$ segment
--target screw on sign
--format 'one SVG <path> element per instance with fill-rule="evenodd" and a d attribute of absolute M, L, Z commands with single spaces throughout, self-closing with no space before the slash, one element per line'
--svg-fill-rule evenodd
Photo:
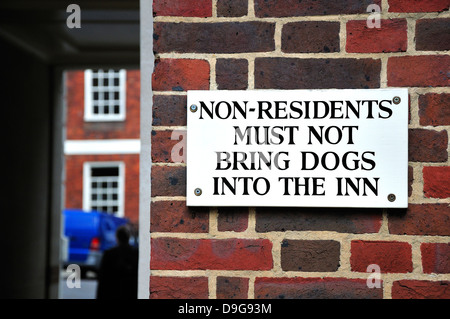
<path fill-rule="evenodd" d="M 400 97 L 397 96 L 393 98 L 393 103 L 395 104 L 399 104 L 401 101 Z"/>
<path fill-rule="evenodd" d="M 396 196 L 393 194 L 389 194 L 388 197 L 388 199 L 390 202 L 394 202 L 396 200 Z"/>

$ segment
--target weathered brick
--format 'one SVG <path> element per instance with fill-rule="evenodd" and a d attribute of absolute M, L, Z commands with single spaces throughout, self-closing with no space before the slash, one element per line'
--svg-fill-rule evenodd
<path fill-rule="evenodd" d="M 450 50 L 450 17 L 445 19 L 421 19 L 416 22 L 416 31 L 415 35 L 416 41 L 416 50 L 423 51 L 441 51 Z"/>
<path fill-rule="evenodd" d="M 185 201 L 157 201 L 151 203 L 151 221 L 150 228 L 151 232 L 157 232 L 200 233 L 207 233 L 209 229 L 209 209 L 204 207 L 187 207 Z"/>
<path fill-rule="evenodd" d="M 283 52 L 290 53 L 317 53 L 340 52 L 340 46 L 339 37 L 340 23 L 338 22 L 310 21 L 305 21 L 301 22 L 293 22 L 283 25 L 281 47 Z"/>
<path fill-rule="evenodd" d="M 404 52 L 407 48 L 407 26 L 406 19 L 394 19 L 390 20 L 381 20 L 381 28 L 368 28 L 366 20 L 355 20 L 347 22 L 347 34 L 346 51 L 352 53 L 370 53 L 393 52 Z"/>
<path fill-rule="evenodd" d="M 304 16 L 329 15 L 346 14 L 361 14 L 366 12 L 367 7 L 371 4 L 377 4 L 381 7 L 381 0 L 343 0 L 327 1 L 305 0 L 301 1 L 295 0 L 255 0 L 255 15 L 258 17 L 281 17 Z"/>
<path fill-rule="evenodd" d="M 388 86 L 395 87 L 425 87 L 434 86 L 438 87 L 447 86 L 450 84 L 448 71 L 448 65 L 450 65 L 450 56 L 444 55 L 428 55 L 424 56 L 414 56 L 392 57 L 389 58 L 387 67 L 388 75 Z"/>
<path fill-rule="evenodd" d="M 388 241 L 364 241 L 356 240 L 351 242 L 351 255 L 350 262 L 352 271 L 361 272 L 366 272 L 369 265 L 374 264 L 378 265 L 382 273 L 405 273 L 413 271 L 411 246 L 409 243 Z"/>
<path fill-rule="evenodd" d="M 174 16 L 197 17 L 208 17 L 212 16 L 212 0 L 153 0 L 153 8 L 154 16 Z"/>
<path fill-rule="evenodd" d="M 247 299 L 248 297 L 249 279 L 240 277 L 229 277 L 217 276 L 217 286 L 216 295 L 217 299 Z"/>
<path fill-rule="evenodd" d="M 151 172 L 151 180 L 152 186 L 151 190 L 152 196 L 186 196 L 186 167 L 180 166 L 153 166 Z"/>
<path fill-rule="evenodd" d="M 424 195 L 429 198 L 450 198 L 450 166 L 446 166 L 432 167 L 427 166 L 423 168 L 424 191 Z"/>
<path fill-rule="evenodd" d="M 248 61 L 245 59 L 217 59 L 216 64 L 216 81 L 219 90 L 243 90 L 247 89 L 248 85 Z"/>
<path fill-rule="evenodd" d="M 255 298 L 260 299 L 381 299 L 383 296 L 383 290 L 377 288 L 369 289 L 365 279 L 327 278 L 305 278 L 298 277 L 294 278 L 255 278 Z"/>
<path fill-rule="evenodd" d="M 153 98 L 153 118 L 152 118 L 154 126 L 185 126 L 187 123 L 187 112 L 186 114 L 187 106 L 187 96 L 183 95 L 154 95 Z"/>
<path fill-rule="evenodd" d="M 422 264 L 424 273 L 435 273 L 439 274 L 450 273 L 450 243 L 421 243 Z"/>
<path fill-rule="evenodd" d="M 161 59 L 156 61 L 155 68 L 152 78 L 152 87 L 154 91 L 176 91 L 199 90 L 205 90 L 209 89 L 209 85 L 210 67 L 208 62 L 204 60 L 186 59 Z"/>
<path fill-rule="evenodd" d="M 432 281 L 410 280 L 402 280 L 393 282 L 392 291 L 392 298 L 395 299 L 450 299 L 450 281 Z"/>
<path fill-rule="evenodd" d="M 179 23 L 159 22 L 155 23 L 154 40 L 154 50 L 159 53 L 169 52 L 192 53 L 227 53 L 260 52 L 273 51 L 275 48 L 274 38 L 275 24 L 266 22 L 253 21 L 249 22 L 229 22 L 207 23 Z"/>
<path fill-rule="evenodd" d="M 208 291 L 208 277 L 172 277 L 152 276 L 150 279 L 150 299 L 207 299 L 209 294 Z"/>
<path fill-rule="evenodd" d="M 272 243 L 266 239 L 194 239 L 172 238 L 153 238 L 151 242 L 152 255 L 151 258 L 151 269 L 190 270 L 212 269 L 215 270 L 269 270 L 273 268 L 272 253 Z"/>
<path fill-rule="evenodd" d="M 246 230 L 248 226 L 248 215 L 249 211 L 247 207 L 219 207 L 218 210 L 219 215 L 218 216 L 218 231 L 227 231 L 242 232 Z"/>
<path fill-rule="evenodd" d="M 315 89 L 338 88 L 342 89 L 347 88 L 378 88 L 380 84 L 380 79 L 381 61 L 376 59 L 344 59 L 340 58 L 336 59 L 308 59 L 286 58 L 255 58 L 255 87 L 258 89 Z"/>
<path fill-rule="evenodd" d="M 217 16 L 220 17 L 239 17 L 246 16 L 248 12 L 248 0 L 217 0 Z"/>
<path fill-rule="evenodd" d="M 409 161 L 416 162 L 446 162 L 448 157 L 447 151 L 448 137 L 446 130 L 438 131 L 423 129 L 409 129 L 408 134 L 409 143 L 408 154 Z"/>
<path fill-rule="evenodd" d="M 281 248 L 281 266 L 284 271 L 294 271 L 317 272 L 330 272 L 337 271 L 340 265 L 340 243 L 332 240 L 290 240 L 286 239 L 282 241 Z"/>
<path fill-rule="evenodd" d="M 389 8 L 389 12 L 440 12 L 448 10 L 450 4 L 450 0 L 429 0 L 425 1 L 421 0 L 388 0 Z"/>
<path fill-rule="evenodd" d="M 419 95 L 419 109 L 420 125 L 426 126 L 427 125 L 435 126 L 444 125 L 450 125 L 450 94 L 442 93 L 443 94 L 429 93 L 430 94 Z"/>
<path fill-rule="evenodd" d="M 409 204 L 408 209 L 406 210 L 389 210 L 388 221 L 389 231 L 391 234 L 404 235 L 420 235 L 443 236 L 450 236 L 450 208 L 449 204 L 444 203 L 442 204 Z"/>
<path fill-rule="evenodd" d="M 284 231 L 334 231 L 342 233 L 374 233 L 378 232 L 381 226 L 382 218 L 382 209 L 362 209 L 340 208 L 282 208 L 269 207 L 265 208 L 256 208 L 256 232 Z"/>
<path fill-rule="evenodd" d="M 152 151 L 151 153 L 152 163 L 172 163 L 176 161 L 176 158 L 172 158 L 171 153 L 175 145 L 182 142 L 184 134 L 173 134 L 173 131 L 169 130 L 162 131 L 152 131 Z"/>

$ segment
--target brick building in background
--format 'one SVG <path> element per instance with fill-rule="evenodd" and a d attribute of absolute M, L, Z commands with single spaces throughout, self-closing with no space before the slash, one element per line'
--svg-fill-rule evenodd
<path fill-rule="evenodd" d="M 450 101 L 449 77 L 450 57 L 450 20 L 448 0 L 422 1 L 388 0 L 303 1 L 283 0 L 154 0 L 154 48 L 156 59 L 152 85 L 154 93 L 152 147 L 150 298 L 450 298 L 450 168 L 449 155 Z M 170 152 L 176 141 L 171 139 L 172 131 L 186 129 L 186 91 L 193 89 L 225 90 L 244 89 L 350 89 L 407 87 L 410 96 L 409 149 L 409 205 L 408 210 L 322 208 L 186 208 L 186 164 L 172 162 Z M 367 6 L 375 3 L 381 7 L 381 28 L 367 28 Z M 381 267 L 381 288 L 369 288 L 366 283 L 370 263 Z M 90 136 L 100 133 L 102 125 L 83 122 L 79 115 L 78 124 L 89 129 Z M 68 159 L 81 173 L 81 165 L 74 156 Z M 72 74 L 69 79 L 81 81 L 82 77 Z M 88 137 L 82 134 L 77 139 Z"/>
<path fill-rule="evenodd" d="M 65 76 L 66 104 L 65 180 L 65 208 L 76 208 L 88 211 L 92 210 L 103 211 L 114 214 L 120 217 L 127 217 L 133 223 L 138 223 L 139 209 L 140 100 L 140 70 L 100 70 L 82 70 L 68 71 Z"/>

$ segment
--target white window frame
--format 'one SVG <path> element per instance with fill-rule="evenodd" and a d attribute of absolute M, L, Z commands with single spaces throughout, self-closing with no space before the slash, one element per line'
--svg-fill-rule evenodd
<path fill-rule="evenodd" d="M 117 166 L 119 171 L 118 186 L 118 210 L 114 215 L 118 217 L 124 217 L 124 211 L 125 189 L 125 163 L 116 161 L 112 161 L 110 162 L 84 162 L 83 167 L 83 210 L 87 211 L 91 210 L 91 172 L 92 168 L 103 167 Z"/>
<path fill-rule="evenodd" d="M 84 120 L 93 122 L 94 121 L 99 121 L 103 122 L 108 121 L 124 121 L 126 118 L 126 70 L 124 69 L 119 70 L 119 114 L 94 114 L 93 109 L 93 98 L 92 94 L 93 94 L 92 86 L 93 70 L 88 68 L 84 73 L 85 78 L 84 81 Z M 105 70 L 106 74 L 109 70 Z"/>

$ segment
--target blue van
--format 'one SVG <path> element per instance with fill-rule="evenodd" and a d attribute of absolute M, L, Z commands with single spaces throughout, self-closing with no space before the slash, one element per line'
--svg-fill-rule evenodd
<path fill-rule="evenodd" d="M 127 218 L 120 218 L 110 214 L 94 211 L 87 212 L 79 209 L 66 209 L 64 212 L 64 234 L 68 241 L 68 251 L 67 258 L 64 262 L 65 265 L 72 264 L 78 264 L 84 275 L 88 269 L 95 272 L 98 270 L 103 252 L 108 249 L 116 245 L 116 241 L 115 234 L 118 227 L 129 222 Z"/>

